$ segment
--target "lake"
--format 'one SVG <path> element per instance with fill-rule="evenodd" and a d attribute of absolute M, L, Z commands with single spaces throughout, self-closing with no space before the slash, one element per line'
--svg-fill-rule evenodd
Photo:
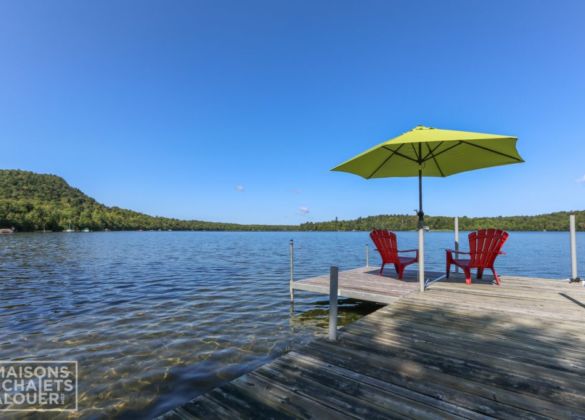
<path fill-rule="evenodd" d="M 289 238 L 295 241 L 296 279 L 326 273 L 330 264 L 346 269 L 364 265 L 364 247 L 369 240 L 367 232 L 91 232 L 0 235 L 0 360 L 77 360 L 79 364 L 79 410 L 87 418 L 154 416 L 185 402 L 196 395 L 233 378 L 317 336 L 326 335 L 328 298 L 297 291 L 293 315 L 289 303 Z M 568 278 L 570 273 L 569 234 L 560 232 L 513 232 L 496 264 L 499 274 Z M 431 232 L 426 235 L 426 269 L 444 270 L 444 248 L 453 247 L 453 234 L 449 232 Z M 340 308 L 341 324 L 348 323 L 376 309 L 376 305 L 344 300 Z M 398 232 L 400 249 L 413 248 L 417 245 L 416 232 Z M 578 233 L 579 272 L 585 275 L 585 233 Z M 379 264 L 379 259 L 370 245 L 371 265 Z M 466 235 L 461 233 L 462 248 L 466 248 Z"/>

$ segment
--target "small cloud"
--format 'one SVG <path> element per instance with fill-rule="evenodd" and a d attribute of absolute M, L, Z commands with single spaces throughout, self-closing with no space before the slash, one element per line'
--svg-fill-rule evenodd
<path fill-rule="evenodd" d="M 298 210 L 301 214 L 306 215 L 311 212 L 309 208 L 305 206 L 300 206 Z"/>
<path fill-rule="evenodd" d="M 583 176 L 577 179 L 576 182 L 579 183 L 585 183 L 585 175 L 583 175 Z"/>
<path fill-rule="evenodd" d="M 302 191 L 298 188 L 294 188 L 290 191 L 294 194 L 298 195 L 302 193 Z"/>
<path fill-rule="evenodd" d="M 244 192 L 245 190 L 244 186 L 242 185 L 237 185 L 235 188 L 236 191 L 239 192 Z"/>

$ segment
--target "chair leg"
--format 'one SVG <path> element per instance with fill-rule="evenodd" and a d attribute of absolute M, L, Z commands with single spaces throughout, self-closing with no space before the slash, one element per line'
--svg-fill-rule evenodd
<path fill-rule="evenodd" d="M 448 258 L 446 264 L 446 278 L 448 279 L 450 274 L 451 262 Z"/>
<path fill-rule="evenodd" d="M 500 279 L 495 270 L 492 266 L 491 269 L 491 270 L 494 276 L 494 278 L 496 282 L 496 283 L 499 287 L 501 284 Z"/>
<path fill-rule="evenodd" d="M 383 276 L 383 272 L 385 264 L 386 263 L 382 263 L 379 273 L 379 275 Z"/>
<path fill-rule="evenodd" d="M 395 265 L 398 276 L 398 279 L 401 280 L 403 279 L 404 266 L 397 264 Z"/>
<path fill-rule="evenodd" d="M 471 273 L 470 268 L 463 268 L 465 274 L 466 280 L 466 284 L 471 285 Z"/>
<path fill-rule="evenodd" d="M 482 279 L 483 274 L 483 270 L 485 269 L 481 268 L 478 268 L 477 270 L 477 274 L 476 278 L 478 279 Z"/>

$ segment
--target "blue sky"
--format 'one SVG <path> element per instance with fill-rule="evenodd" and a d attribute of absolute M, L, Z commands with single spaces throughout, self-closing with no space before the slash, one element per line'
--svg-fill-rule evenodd
<path fill-rule="evenodd" d="M 585 150 L 585 25 L 585 1 L 221 1 L 23 1 L 0 1 L 0 166 L 57 174 L 101 202 L 163 216 L 248 223 L 294 223 L 390 213 L 412 213 L 417 204 L 416 178 L 365 180 L 348 174 L 329 172 L 332 167 L 371 146 L 421 124 L 435 127 L 515 135 L 526 163 L 425 180 L 425 212 L 432 215 L 516 215 L 585 208 Z"/>

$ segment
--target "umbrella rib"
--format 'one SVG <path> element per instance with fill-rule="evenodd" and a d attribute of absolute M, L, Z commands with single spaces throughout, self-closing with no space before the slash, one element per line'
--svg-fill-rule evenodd
<path fill-rule="evenodd" d="M 463 144 L 463 141 L 458 141 L 457 143 L 443 150 L 442 150 L 438 153 L 433 155 L 435 158 L 440 155 L 454 148 Z"/>
<path fill-rule="evenodd" d="M 469 145 L 478 148 L 509 158 L 518 162 L 522 162 L 522 159 L 519 159 L 515 157 L 495 150 L 482 146 L 472 143 L 466 141 L 462 141 L 463 144 Z"/>
<path fill-rule="evenodd" d="M 415 155 L 416 157 L 417 155 L 416 163 L 420 163 L 421 158 L 420 153 L 417 153 L 416 149 L 413 143 L 410 143 L 412 148 Z M 420 142 L 419 145 L 420 147 Z M 420 148 L 419 149 L 420 151 Z"/>
<path fill-rule="evenodd" d="M 408 156 L 398 152 L 398 150 L 405 144 L 401 144 L 399 148 L 395 150 L 389 148 L 385 146 L 383 146 L 383 148 L 394 153 L 395 154 L 408 160 L 418 163 L 418 161 Z"/>
<path fill-rule="evenodd" d="M 443 141 L 441 141 L 440 143 L 431 150 L 430 149 L 430 145 L 429 147 L 427 142 L 427 146 L 429 149 L 429 153 L 422 159 L 424 163 L 424 161 L 428 160 L 429 157 L 433 155 L 436 150 L 445 142 Z"/>
<path fill-rule="evenodd" d="M 437 160 L 432 151 L 430 147 L 427 142 L 427 144 L 426 144 L 430 154 L 433 159 L 434 162 L 442 177 L 446 177 L 445 176 L 440 166 L 439 165 Z"/>
<path fill-rule="evenodd" d="M 373 177 L 382 167 L 383 166 L 388 162 L 390 158 L 392 158 L 403 145 L 402 143 L 396 150 L 389 149 L 384 146 L 384 149 L 392 152 L 377 168 L 373 171 L 371 175 L 366 178 L 369 179 Z"/>

